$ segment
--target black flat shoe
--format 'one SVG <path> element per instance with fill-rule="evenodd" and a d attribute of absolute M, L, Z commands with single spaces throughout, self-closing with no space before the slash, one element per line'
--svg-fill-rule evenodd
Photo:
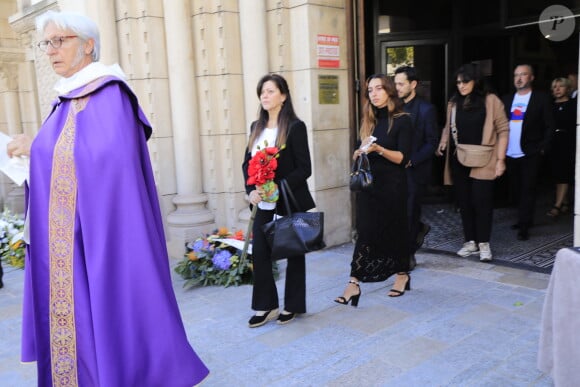
<path fill-rule="evenodd" d="M 521 228 L 518 233 L 517 235 L 517 239 L 523 241 L 525 241 L 529 239 L 529 233 L 527 229 L 528 228 Z"/>
<path fill-rule="evenodd" d="M 287 313 L 289 314 L 280 313 L 277 319 L 277 324 L 282 325 L 286 324 L 290 322 L 296 318 L 296 313 Z"/>
<path fill-rule="evenodd" d="M 357 307 L 360 297 L 361 293 L 359 282 L 351 280 L 350 279 L 349 284 L 353 284 L 357 286 L 359 290 L 359 293 L 355 295 L 351 295 L 347 300 L 344 296 L 340 296 L 333 300 L 337 303 L 344 305 L 349 305 L 349 301 L 353 307 Z"/>
<path fill-rule="evenodd" d="M 405 291 L 410 290 L 411 290 L 411 278 L 409 273 L 397 273 L 397 275 L 405 275 L 407 276 L 407 280 L 403 291 L 392 288 L 389 292 L 395 293 L 397 294 L 388 294 L 389 297 L 399 297 L 405 294 Z"/>
<path fill-rule="evenodd" d="M 278 314 L 278 309 L 274 309 L 267 312 L 263 315 L 260 315 L 262 316 L 256 315 L 252 316 L 248 323 L 250 328 L 253 328 L 261 326 L 272 320 L 276 318 Z"/>

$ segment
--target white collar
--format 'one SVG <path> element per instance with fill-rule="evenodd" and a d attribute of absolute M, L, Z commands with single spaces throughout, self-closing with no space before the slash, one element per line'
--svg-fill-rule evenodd
<path fill-rule="evenodd" d="M 114 64 L 109 66 L 103 64 L 99 62 L 93 62 L 67 78 L 61 78 L 54 87 L 59 96 L 67 94 L 71 91 L 83 86 L 98 78 L 105 76 L 114 76 L 120 79 L 126 83 L 127 79 L 125 74 L 118 64 Z"/>

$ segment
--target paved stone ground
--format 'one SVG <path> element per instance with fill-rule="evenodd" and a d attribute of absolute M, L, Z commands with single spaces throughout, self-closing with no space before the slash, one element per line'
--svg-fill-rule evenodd
<path fill-rule="evenodd" d="M 260 328 L 248 329 L 251 287 L 207 287 L 184 291 L 181 279 L 174 277 L 175 290 L 189 337 L 195 349 L 212 371 L 203 386 L 542 386 L 553 386 L 551 378 L 537 370 L 536 363 L 541 312 L 549 275 L 545 274 L 422 251 L 417 255 L 419 265 L 412 273 L 412 290 L 398 299 L 385 296 L 392 285 L 392 279 L 382 283 L 363 284 L 359 308 L 332 303 L 333 298 L 340 295 L 347 280 L 353 245 L 348 244 L 310 254 L 307 258 L 308 312 L 283 327 L 272 322 Z M 19 363 L 20 320 L 23 271 L 8 269 L 5 279 L 6 287 L 0 291 L 0 387 L 35 386 L 35 365 Z M 283 275 L 278 284 L 281 290 L 284 280 Z"/>

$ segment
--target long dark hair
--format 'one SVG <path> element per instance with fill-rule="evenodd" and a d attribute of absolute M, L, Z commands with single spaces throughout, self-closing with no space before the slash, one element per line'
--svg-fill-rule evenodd
<path fill-rule="evenodd" d="M 297 119 L 297 117 L 294 111 L 292 100 L 287 82 L 280 74 L 267 74 L 260 79 L 257 86 L 257 96 L 260 98 L 263 86 L 266 82 L 271 81 L 274 83 L 279 90 L 286 98 L 278 115 L 277 125 L 278 127 L 278 132 L 276 142 L 276 146 L 279 147 L 286 143 L 290 121 Z M 256 140 L 267 125 L 269 118 L 269 114 L 267 110 L 264 109 L 260 103 L 258 111 L 258 117 L 252 130 L 249 139 L 248 146 L 248 150 L 251 150 Z"/>
<path fill-rule="evenodd" d="M 391 129 L 394 118 L 402 114 L 405 114 L 403 110 L 403 102 L 399 99 L 394 81 L 389 77 L 383 74 L 373 74 L 367 80 L 365 86 L 365 93 L 366 99 L 363 108 L 363 117 L 359 135 L 361 139 L 363 139 L 371 135 L 377 123 L 377 109 L 370 101 L 368 89 L 369 83 L 374 79 L 379 79 L 388 96 L 387 107 L 389 114 L 389 123 L 388 132 Z"/>
<path fill-rule="evenodd" d="M 474 81 L 474 87 L 471 93 L 466 96 L 462 96 L 457 89 L 451 98 L 451 102 L 461 104 L 464 111 L 480 109 L 485 106 L 485 98 L 488 93 L 484 84 L 479 67 L 475 64 L 468 63 L 460 66 L 454 74 L 453 81 L 454 84 L 457 80 L 466 81 Z"/>

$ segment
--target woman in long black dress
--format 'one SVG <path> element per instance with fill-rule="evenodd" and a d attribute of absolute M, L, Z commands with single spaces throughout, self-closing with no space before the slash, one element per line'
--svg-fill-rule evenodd
<path fill-rule="evenodd" d="M 408 232 L 407 221 L 407 186 L 405 169 L 411 149 L 412 135 L 412 126 L 410 116 L 404 112 L 393 81 L 382 73 L 370 77 L 367 81 L 367 99 L 363 111 L 363 118 L 360 132 L 361 146 L 353 153 L 353 161 L 364 151 L 368 154 L 374 181 L 372 191 L 357 193 L 356 204 L 356 227 L 358 236 L 355 246 L 351 267 L 350 280 L 342 296 L 335 298 L 336 303 L 357 305 L 361 294 L 359 282 L 382 282 L 397 272 L 393 287 L 388 294 L 391 298 L 400 296 L 410 289 Z M 376 141 L 371 141 L 374 136 Z"/>
<path fill-rule="evenodd" d="M 554 218 L 561 214 L 569 211 L 569 206 L 568 193 L 570 185 L 574 183 L 575 153 L 576 155 L 576 99 L 570 99 L 571 84 L 568 78 L 555 78 L 552 83 L 552 94 L 554 98 L 553 112 L 556 123 L 556 129 L 553 135 L 550 150 L 548 155 L 553 179 L 556 184 L 556 188 L 555 201 L 553 206 L 547 213 L 547 215 Z"/>

